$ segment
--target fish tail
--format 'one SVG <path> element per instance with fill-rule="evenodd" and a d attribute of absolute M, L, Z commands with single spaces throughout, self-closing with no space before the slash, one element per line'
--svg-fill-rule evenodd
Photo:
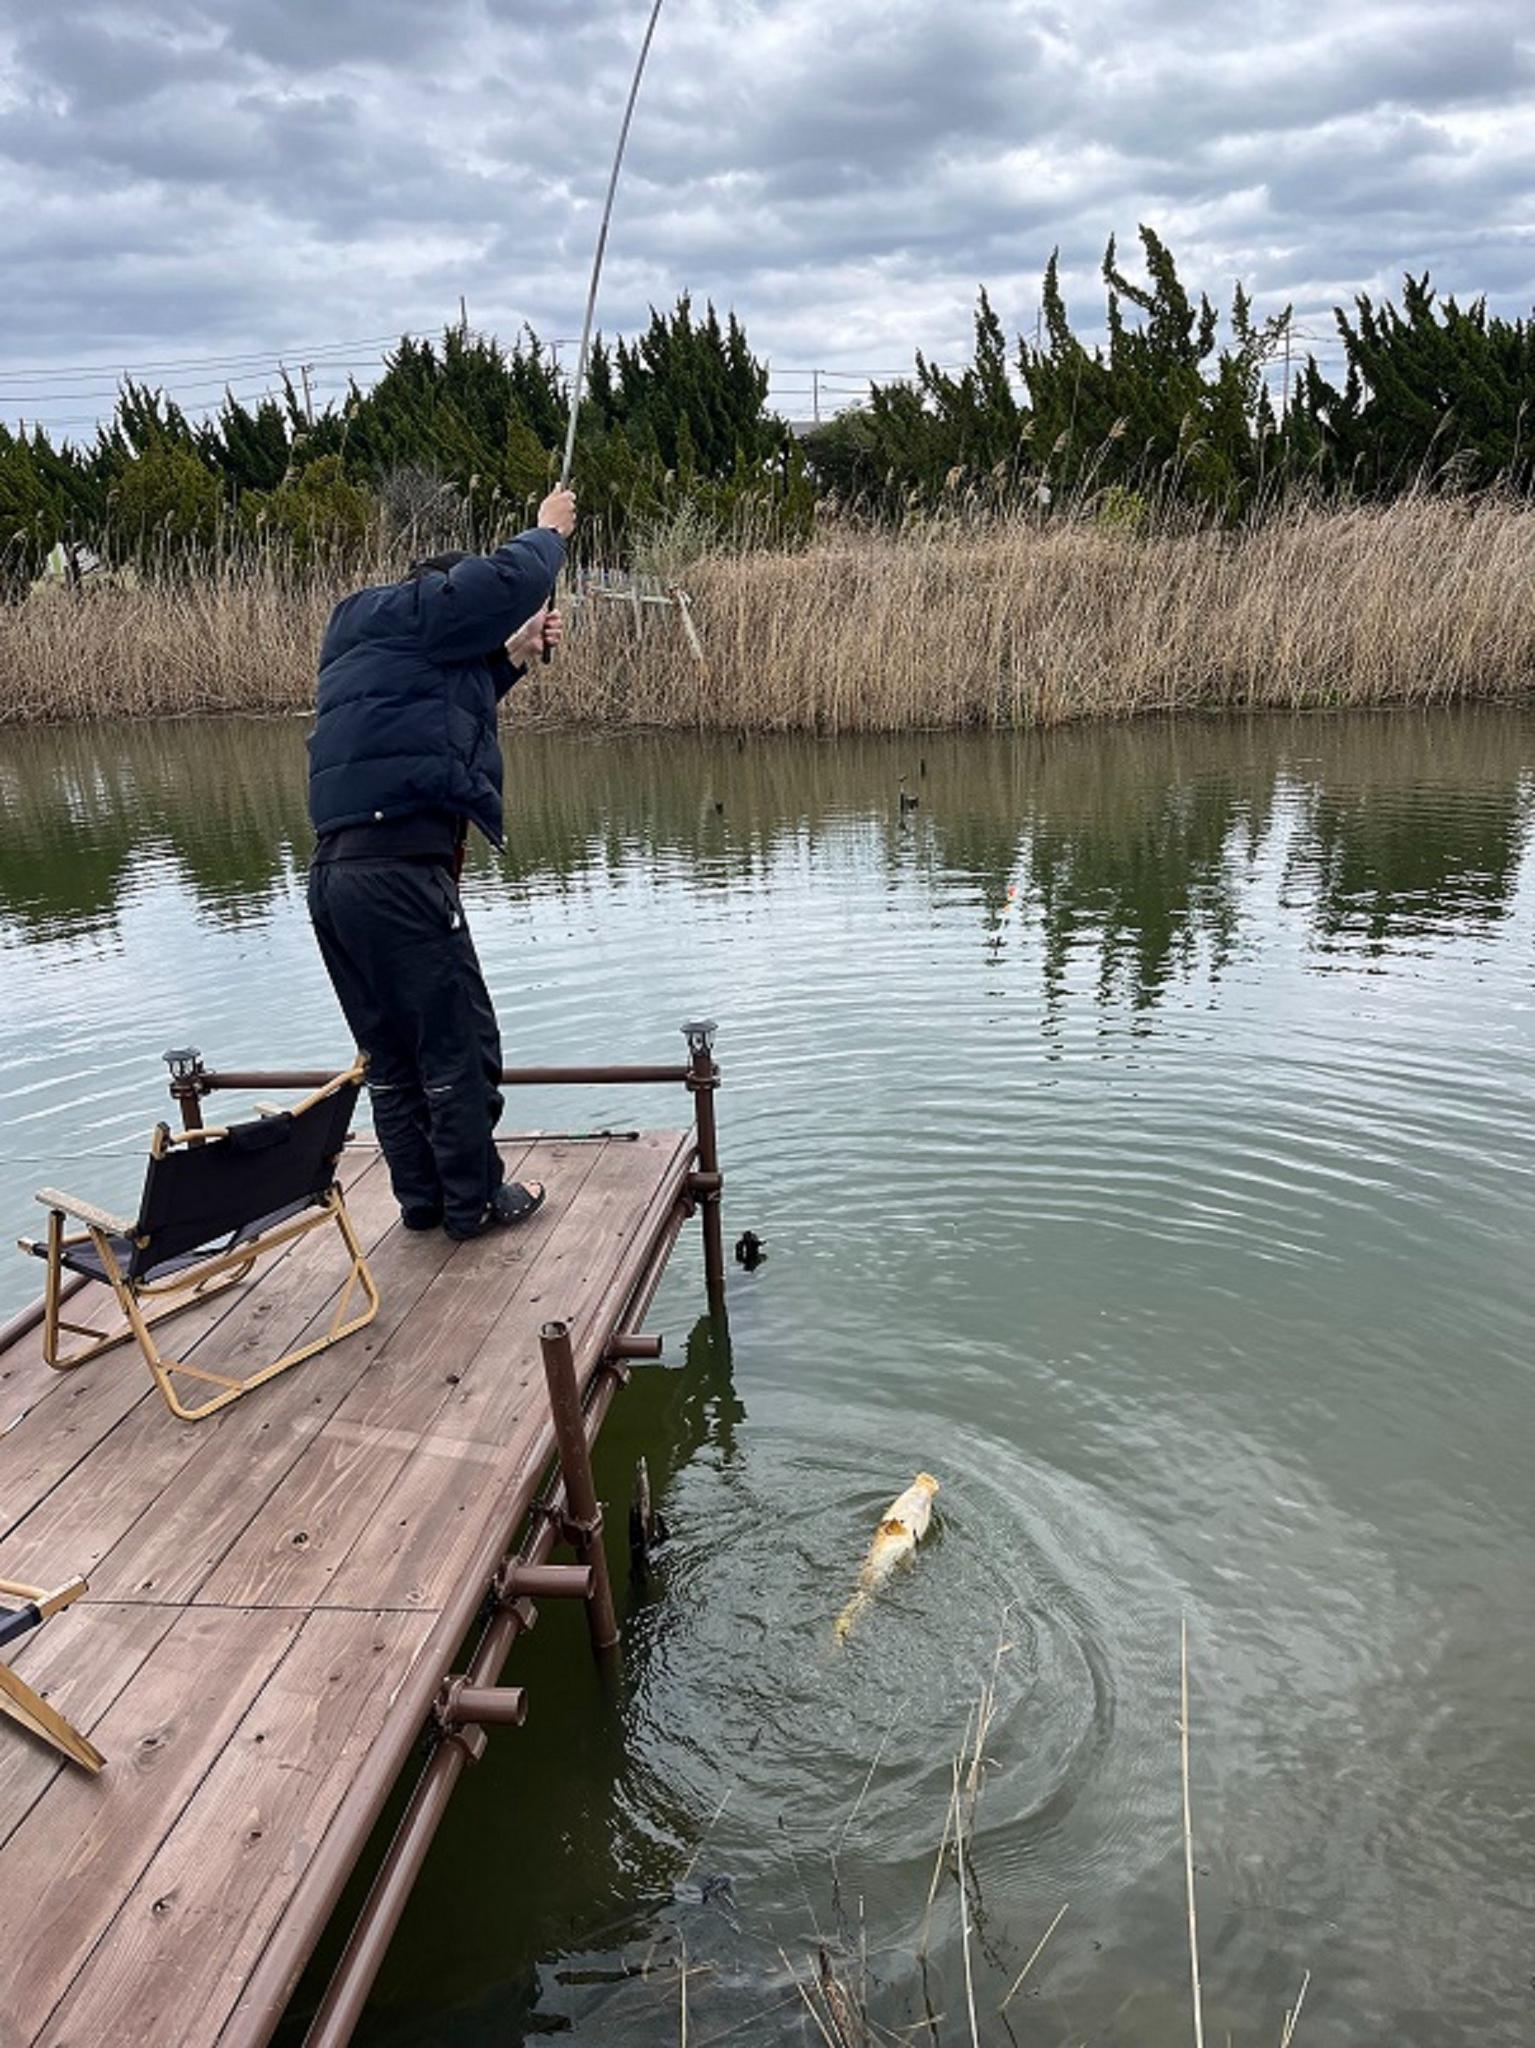
<path fill-rule="evenodd" d="M 849 1601 L 835 1623 L 835 1636 L 838 1644 L 845 1644 L 857 1619 L 868 1602 L 868 1594 L 860 1589 Z"/>

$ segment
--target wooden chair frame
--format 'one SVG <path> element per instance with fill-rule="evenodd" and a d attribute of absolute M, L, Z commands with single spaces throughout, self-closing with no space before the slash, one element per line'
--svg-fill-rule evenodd
<path fill-rule="evenodd" d="M 0 1659 L 0 1717 L 8 1718 L 93 1775 L 100 1772 L 106 1760 L 86 1736 L 12 1670 L 9 1664 Z M 0 1595 L 24 1601 L 32 1619 L 23 1626 L 39 1624 L 83 1595 L 89 1589 L 85 1579 L 77 1577 L 52 1591 L 20 1582 L 0 1579 Z"/>
<path fill-rule="evenodd" d="M 53 1370 L 71 1371 L 124 1342 L 136 1341 L 163 1399 L 174 1415 L 189 1422 L 202 1419 L 365 1326 L 377 1313 L 381 1300 L 339 1185 L 334 1183 L 318 1204 L 260 1234 L 159 1279 L 131 1279 L 124 1273 L 112 1239 L 146 1243 L 132 1222 L 55 1188 L 39 1189 L 37 1199 L 49 1210 L 42 1338 L 44 1359 Z M 155 1329 L 170 1316 L 239 1284 L 265 1254 L 334 1223 L 351 1262 L 327 1332 L 244 1377 L 222 1374 L 163 1353 Z M 93 1246 L 124 1321 L 106 1332 L 63 1315 L 64 1252 L 87 1243 Z M 225 1126 L 172 1131 L 162 1122 L 153 1134 L 152 1155 L 228 1136 Z M 364 1075 L 363 1060 L 305 1098 L 292 1112 L 295 1116 Z M 220 1389 L 215 1395 L 192 1406 L 182 1402 L 173 1380 L 176 1374 Z M 61 1342 L 64 1333 L 92 1340 L 66 1355 Z M 347 1314 L 354 1294 L 360 1288 L 365 1299 L 359 1312 Z M 83 1222 L 86 1229 L 65 1235 L 68 1218 Z M 34 1241 L 23 1239 L 22 1249 L 36 1252 Z"/>

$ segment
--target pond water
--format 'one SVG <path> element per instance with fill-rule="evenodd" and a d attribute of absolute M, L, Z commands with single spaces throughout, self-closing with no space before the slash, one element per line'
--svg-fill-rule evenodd
<path fill-rule="evenodd" d="M 366 2044 L 659 2043 L 698 2043 L 821 2040 L 796 1990 L 826 1953 L 888 2039 L 969 2042 L 959 1891 L 950 1875 L 925 1909 L 965 1724 L 993 1672 L 996 1698 L 971 1836 L 970 1960 L 979 2040 L 1158 2048 L 1190 2039 L 1178 1741 L 1179 1624 L 1190 1631 L 1193 1811 L 1208 2038 L 1272 2043 L 1309 1970 L 1298 2043 L 1496 2048 L 1535 2036 L 1535 857 L 1535 716 L 1501 712 L 1153 725 L 1014 739 L 978 736 L 840 743 L 510 736 L 511 847 L 465 877 L 470 914 L 513 1061 L 675 1059 L 685 1016 L 718 1016 L 728 1234 L 760 1232 L 767 1263 L 731 1275 L 728 1332 L 707 1323 L 691 1234 L 656 1305 L 674 1370 L 638 1373 L 605 1436 L 599 1477 L 618 1500 L 643 1447 L 671 1530 L 655 1584 L 628 1597 L 624 1690 L 605 1697 L 584 1655 L 579 1615 L 549 1614 L 514 1663 L 533 1708 L 460 1789 L 357 2038 Z M 131 1201 L 163 1093 L 162 1048 L 192 1041 L 217 1065 L 340 1063 L 348 1047 L 304 917 L 303 726 L 292 721 L 0 734 L 0 1205 L 12 1235 L 42 1180 Z M 943 1482 L 933 1536 L 840 1652 L 831 1632 L 880 1509 L 923 1466 Z M 524 1128 L 667 1122 L 673 1098 L 598 1089 L 518 1100 Z M 35 1293 L 36 1268 L 0 1265 L 0 1309 Z M 1002 1998 L 1062 1906 L 1067 1911 L 1004 2016 Z"/>

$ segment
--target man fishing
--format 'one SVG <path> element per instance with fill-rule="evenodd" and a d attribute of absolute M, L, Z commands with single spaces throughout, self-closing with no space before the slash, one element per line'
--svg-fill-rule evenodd
<path fill-rule="evenodd" d="M 493 1133 L 502 1111 L 500 1032 L 465 919 L 458 884 L 470 824 L 499 849 L 503 842 L 503 765 L 496 730 L 497 704 L 530 662 L 561 642 L 562 622 L 549 601 L 575 521 L 575 495 L 563 485 L 543 499 L 536 526 L 485 556 L 452 552 L 419 563 L 402 582 L 357 591 L 335 607 L 321 646 L 316 723 L 310 736 L 309 805 L 318 841 L 307 884 L 310 913 L 328 974 L 356 1042 L 367 1053 L 374 1122 L 406 1227 L 467 1239 L 532 1216 L 545 1198 L 541 1184 L 507 1183 Z"/>

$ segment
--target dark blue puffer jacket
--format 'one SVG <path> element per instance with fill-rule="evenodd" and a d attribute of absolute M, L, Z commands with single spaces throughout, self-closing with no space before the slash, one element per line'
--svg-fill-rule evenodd
<path fill-rule="evenodd" d="M 364 589 L 342 601 L 332 614 L 321 647 L 316 723 L 309 738 L 311 820 L 318 834 L 433 809 L 468 817 L 497 848 L 503 841 L 502 764 L 496 731 L 497 702 L 522 672 L 507 659 L 503 643 L 548 600 L 564 558 L 564 543 L 555 531 L 538 527 L 484 556 L 470 556 L 447 572 L 430 571 L 402 583 Z"/>

